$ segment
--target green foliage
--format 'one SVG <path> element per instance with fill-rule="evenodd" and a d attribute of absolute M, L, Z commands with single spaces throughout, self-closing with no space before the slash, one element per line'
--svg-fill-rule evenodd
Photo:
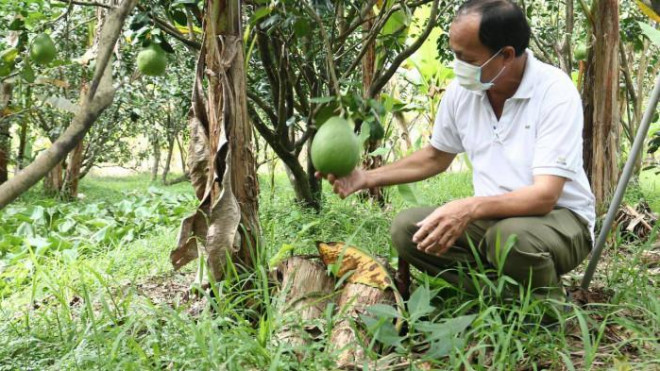
<path fill-rule="evenodd" d="M 423 348 L 428 350 L 420 356 L 424 360 L 434 362 L 463 347 L 465 343 L 464 332 L 477 316 L 473 314 L 457 316 L 453 318 L 444 318 L 434 313 L 438 312 L 432 302 L 432 298 L 437 296 L 439 290 L 432 290 L 425 286 L 420 286 L 412 294 L 406 304 L 405 309 L 397 311 L 390 305 L 378 304 L 367 308 L 368 314 L 362 315 L 361 319 L 374 340 L 389 348 L 393 348 L 395 352 L 405 357 L 414 357 L 414 351 Z M 402 335 L 395 325 L 396 321 L 407 326 L 407 331 Z"/>
<path fill-rule="evenodd" d="M 106 252 L 140 239 L 157 229 L 167 226 L 176 226 L 193 206 L 192 197 L 188 195 L 172 195 L 164 193 L 155 188 L 150 188 L 147 193 L 125 195 L 119 202 L 63 203 L 53 200 L 46 200 L 26 205 L 12 205 L 0 212 L 0 264 L 10 267 L 0 274 L 5 279 L 0 282 L 0 294 L 8 287 L 19 285 L 24 280 L 28 278 L 17 272 L 21 272 L 22 264 L 27 258 L 55 257 L 67 261 L 72 261 L 85 254 Z"/>

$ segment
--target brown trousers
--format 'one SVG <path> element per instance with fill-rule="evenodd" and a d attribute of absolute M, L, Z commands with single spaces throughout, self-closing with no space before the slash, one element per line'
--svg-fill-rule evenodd
<path fill-rule="evenodd" d="M 592 243 L 587 223 L 568 209 L 556 209 L 544 216 L 506 218 L 499 220 L 481 220 L 471 223 L 464 234 L 455 243 L 452 247 L 441 256 L 433 256 L 418 250 L 416 244 L 412 242 L 412 237 L 418 229 L 416 224 L 432 212 L 436 207 L 420 207 L 402 211 L 396 216 L 391 227 L 391 237 L 400 257 L 427 274 L 440 277 L 452 284 L 474 293 L 481 287 L 467 274 L 470 269 L 486 269 L 490 277 L 506 275 L 525 287 L 531 286 L 535 295 L 563 299 L 563 290 L 561 286 L 560 276 L 570 271 L 579 265 L 590 252 Z M 506 249 L 508 238 L 513 238 L 508 245 L 510 249 Z"/>

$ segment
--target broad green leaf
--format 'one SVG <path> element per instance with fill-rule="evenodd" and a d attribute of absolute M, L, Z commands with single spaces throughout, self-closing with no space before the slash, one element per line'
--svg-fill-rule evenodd
<path fill-rule="evenodd" d="M 388 154 L 389 150 L 388 148 L 384 147 L 380 147 L 373 151 L 374 152 L 369 153 L 370 156 L 384 156 Z"/>
<path fill-rule="evenodd" d="M 17 49 L 15 48 L 9 48 L 0 53 L 0 58 L 2 62 L 9 63 L 13 63 L 18 55 L 19 54 Z"/>
<path fill-rule="evenodd" d="M 397 189 L 402 197 L 404 201 L 413 206 L 419 205 L 420 203 L 415 193 L 414 185 L 410 184 L 399 184 L 401 185 L 397 185 Z"/>
<path fill-rule="evenodd" d="M 45 209 L 41 206 L 36 206 L 33 210 L 31 215 L 30 218 L 31 220 L 36 221 L 42 221 L 44 218 L 45 213 Z"/>
<path fill-rule="evenodd" d="M 643 32 L 651 42 L 660 47 L 660 31 L 643 22 L 638 22 Z"/>
<path fill-rule="evenodd" d="M 387 318 L 392 319 L 400 317 L 399 313 L 397 311 L 393 306 L 384 304 L 376 304 L 366 308 L 367 312 L 376 316 L 379 318 Z"/>
<path fill-rule="evenodd" d="M 358 136 L 358 140 L 360 144 L 362 149 L 364 149 L 364 145 L 369 139 L 371 130 L 369 125 L 362 125 Z"/>
<path fill-rule="evenodd" d="M 394 325 L 389 321 L 383 321 L 382 325 L 378 329 L 375 334 L 375 338 L 382 343 L 387 346 L 399 347 L 403 339 L 399 334 Z"/>
<path fill-rule="evenodd" d="M 250 20 L 250 23 L 253 25 L 257 23 L 260 19 L 268 15 L 273 11 L 270 7 L 261 7 L 255 11 Z"/>
<path fill-rule="evenodd" d="M 35 73 L 30 64 L 25 64 L 25 65 L 22 70 L 21 69 L 20 75 L 25 81 L 29 83 L 33 83 L 36 79 L 36 77 Z"/>
<path fill-rule="evenodd" d="M 464 345 L 464 340 L 462 339 L 451 338 L 446 341 L 438 341 L 432 342 L 430 346 L 428 351 L 424 355 L 424 359 L 432 359 L 434 360 L 448 355 L 450 351 L 454 348 L 460 348 Z"/>
<path fill-rule="evenodd" d="M 58 226 L 58 230 L 62 233 L 67 233 L 71 231 L 74 228 L 76 224 L 75 220 L 68 219 L 66 220 Z"/>
<path fill-rule="evenodd" d="M 359 315 L 368 330 L 374 337 L 378 341 L 387 346 L 391 346 L 400 347 L 404 338 L 400 336 L 390 319 L 386 318 L 377 319 L 366 315 Z"/>
<path fill-rule="evenodd" d="M 423 323 L 418 324 L 416 328 L 420 331 L 427 333 L 427 341 L 445 340 L 463 331 L 473 322 L 477 315 L 466 315 L 447 320 L 448 321 L 442 323 L 422 324 Z"/>
<path fill-rule="evenodd" d="M 35 236 L 33 237 L 29 237 L 25 239 L 25 242 L 31 247 L 33 247 L 37 249 L 37 251 L 50 246 L 51 242 L 47 239 L 39 236 Z"/>
<path fill-rule="evenodd" d="M 408 301 L 408 310 L 410 317 L 411 321 L 415 322 L 416 321 L 423 316 L 430 314 L 434 309 L 434 307 L 430 305 L 431 296 L 431 292 L 426 286 L 421 286 L 413 292 Z"/>

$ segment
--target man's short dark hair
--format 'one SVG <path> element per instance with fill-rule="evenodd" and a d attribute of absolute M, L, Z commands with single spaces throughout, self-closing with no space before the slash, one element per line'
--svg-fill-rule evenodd
<path fill-rule="evenodd" d="M 521 56 L 529 45 L 530 35 L 531 31 L 525 15 L 521 8 L 516 4 L 509 0 L 469 0 L 459 7 L 457 18 L 469 14 L 477 14 L 481 16 L 479 31 L 479 35 L 480 41 L 494 53 L 504 47 L 509 46 L 514 47 L 517 56 Z"/>

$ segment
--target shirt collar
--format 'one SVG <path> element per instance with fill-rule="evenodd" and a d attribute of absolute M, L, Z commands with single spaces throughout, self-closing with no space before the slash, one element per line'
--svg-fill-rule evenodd
<path fill-rule="evenodd" d="M 533 71 L 536 60 L 531 50 L 528 49 L 525 51 L 527 56 L 525 68 L 521 82 L 516 92 L 512 97 L 512 99 L 527 99 L 531 98 L 534 86 L 533 77 Z"/>

